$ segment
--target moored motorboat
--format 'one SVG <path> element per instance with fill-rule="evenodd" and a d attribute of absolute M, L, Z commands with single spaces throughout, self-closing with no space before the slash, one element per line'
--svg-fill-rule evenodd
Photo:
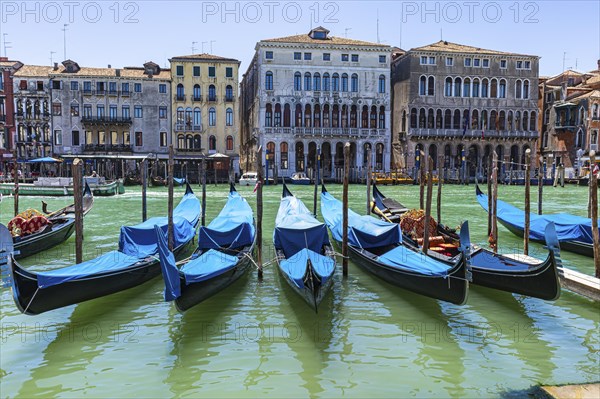
<path fill-rule="evenodd" d="M 163 231 L 157 226 L 156 231 L 159 247 L 159 253 L 165 288 L 165 300 L 174 302 L 178 310 L 182 312 L 216 294 L 236 281 L 244 274 L 253 263 L 252 254 L 256 237 L 256 231 L 254 223 L 253 212 L 247 201 L 237 193 L 232 184 L 227 202 L 217 217 L 207 226 L 200 227 L 198 238 L 198 246 L 189 260 L 183 261 L 178 267 L 173 254 L 169 249 Z"/>
<path fill-rule="evenodd" d="M 317 311 L 319 305 L 330 289 L 333 283 L 333 276 L 335 269 L 335 261 L 334 254 L 325 225 L 317 220 L 301 201 L 290 192 L 283 183 L 283 193 L 276 219 L 273 237 L 279 271 L 289 286 Z"/>
<path fill-rule="evenodd" d="M 303 172 L 295 172 L 297 173 L 293 173 L 290 179 L 292 184 L 299 185 L 310 185 L 311 183 L 311 179 Z"/>
<path fill-rule="evenodd" d="M 549 225 L 545 231 L 546 243 L 549 253 L 545 260 L 541 260 L 520 255 L 502 255 L 480 247 L 472 246 L 470 253 L 471 261 L 472 283 L 500 290 L 529 296 L 547 300 L 555 300 L 559 298 L 561 290 L 557 269 L 561 264 L 559 244 L 554 227 Z M 402 215 L 409 211 L 405 206 L 393 199 L 385 197 L 376 186 L 373 186 L 373 211 L 385 219 L 399 222 Z M 451 262 L 456 253 L 452 248 L 457 248 L 460 244 L 460 237 L 453 231 L 441 224 L 437 224 L 437 236 L 443 238 L 443 252 L 437 253 L 431 250 L 427 253 L 439 259 L 447 262 Z M 419 249 L 419 243 L 404 234 L 405 243 Z"/>
<path fill-rule="evenodd" d="M 470 245 L 468 229 L 468 223 L 464 223 L 461 230 L 461 246 L 460 253 L 452 264 L 431 258 L 403 244 L 401 230 L 398 224 L 384 221 L 370 216 L 360 216 L 348 208 L 348 243 L 349 255 L 360 267 L 392 284 L 425 296 L 457 304 L 464 304 L 467 298 L 470 278 L 468 259 L 468 249 Z M 321 197 L 321 211 L 335 241 L 341 244 L 343 235 L 343 210 L 341 202 L 333 197 L 323 186 Z"/>
<path fill-rule="evenodd" d="M 118 250 L 111 251 L 91 260 L 67 267 L 37 273 L 29 271 L 20 266 L 13 256 L 8 256 L 8 266 L 10 273 L 14 301 L 18 309 L 25 314 L 33 315 L 107 295 L 139 285 L 159 275 L 160 268 L 157 256 L 158 248 L 154 226 L 158 225 L 165 232 L 168 227 L 168 217 L 156 217 L 134 226 L 122 226 Z M 178 205 L 173 211 L 173 224 L 175 251 L 176 256 L 184 252 L 193 239 L 200 215 L 200 204 L 188 184 L 185 194 Z"/>

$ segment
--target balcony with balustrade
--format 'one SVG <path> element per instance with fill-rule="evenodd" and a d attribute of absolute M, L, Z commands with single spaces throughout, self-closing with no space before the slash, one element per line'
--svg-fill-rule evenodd
<path fill-rule="evenodd" d="M 442 140 L 460 139 L 473 140 L 484 138 L 484 139 L 515 140 L 533 140 L 539 138 L 539 133 L 536 131 L 520 131 L 472 130 L 465 131 L 462 129 L 443 129 L 413 128 L 408 131 L 407 138 L 415 140 L 427 139 Z"/>
<path fill-rule="evenodd" d="M 80 119 L 84 125 L 91 126 L 97 126 L 101 125 L 103 126 L 110 125 L 114 125 L 127 126 L 132 124 L 132 120 L 131 117 L 126 117 L 104 116 L 84 116 Z"/>
<path fill-rule="evenodd" d="M 296 138 L 310 137 L 321 138 L 347 138 L 351 139 L 368 138 L 385 138 L 389 133 L 388 129 L 350 128 L 314 127 L 266 127 L 261 129 L 263 134 L 270 135 L 276 134 L 287 135 L 292 135 Z"/>
<path fill-rule="evenodd" d="M 121 153 L 132 152 L 133 150 L 132 145 L 120 144 L 95 144 L 85 144 L 81 147 L 84 153 L 102 154 L 111 153 Z"/>

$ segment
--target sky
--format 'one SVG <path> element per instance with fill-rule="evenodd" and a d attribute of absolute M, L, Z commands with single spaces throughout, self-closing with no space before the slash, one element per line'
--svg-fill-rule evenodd
<path fill-rule="evenodd" d="M 600 56 L 600 0 L 552 1 L 344 1 L 270 1 L 169 1 L 153 0 L 131 1 L 103 0 L 12 1 L 0 0 L 0 54 L 27 64 L 50 65 L 68 58 L 88 67 L 106 67 L 140 66 L 147 61 L 153 61 L 164 67 L 169 67 L 169 57 L 205 52 L 238 59 L 242 62 L 241 73 L 245 72 L 254 53 L 256 43 L 263 39 L 306 33 L 313 27 L 323 26 L 331 31 L 330 35 L 382 43 L 409 49 L 443 40 L 489 49 L 540 56 L 540 76 L 551 76 L 559 73 L 565 68 L 587 71 L 597 69 Z"/>

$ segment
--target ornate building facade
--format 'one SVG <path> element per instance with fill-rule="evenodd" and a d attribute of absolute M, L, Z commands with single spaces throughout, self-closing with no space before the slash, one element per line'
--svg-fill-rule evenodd
<path fill-rule="evenodd" d="M 524 170 L 525 150 L 530 148 L 534 160 L 538 135 L 538 57 L 484 49 L 441 41 L 430 45 L 412 49 L 398 56 L 392 63 L 392 81 L 394 97 L 394 117 L 393 128 L 394 140 L 402 142 L 407 169 L 415 168 L 418 152 L 423 151 L 433 158 L 434 168 L 440 172 L 442 168 L 452 176 L 463 178 L 483 177 L 486 173 L 489 158 L 493 151 L 497 152 L 501 165 L 502 176 L 512 170 Z"/>
<path fill-rule="evenodd" d="M 201 153 L 210 156 L 226 155 L 233 163 L 234 170 L 238 170 L 239 158 L 239 133 L 240 129 L 238 103 L 238 72 L 240 61 L 233 59 L 207 54 L 197 54 L 170 58 L 172 77 L 172 120 L 173 142 L 178 155 L 187 155 L 197 156 Z M 222 165 L 227 169 L 229 165 Z"/>
<path fill-rule="evenodd" d="M 15 120 L 14 101 L 13 74 L 24 65 L 18 61 L 12 61 L 5 57 L 0 57 L 0 157 L 8 159 L 13 155 L 9 154 L 13 147 L 15 131 Z"/>
<path fill-rule="evenodd" d="M 48 73 L 51 95 L 52 121 L 54 153 L 59 155 L 78 154 L 101 157 L 105 156 L 141 154 L 167 154 L 171 136 L 171 121 L 170 70 L 162 70 L 158 65 L 152 62 L 145 63 L 143 67 L 107 68 L 97 68 L 81 67 L 73 60 L 65 60 L 61 66 L 55 65 Z"/>
<path fill-rule="evenodd" d="M 267 167 L 280 176 L 290 176 L 293 172 L 313 170 L 317 153 L 320 150 L 324 178 L 334 177 L 335 169 L 343 166 L 343 147 L 345 142 L 351 142 L 352 168 L 363 167 L 368 147 L 372 149 L 372 165 L 379 170 L 390 170 L 390 132 L 391 104 L 389 91 L 391 46 L 331 36 L 326 28 L 318 27 L 305 34 L 259 41 L 255 48 L 256 52 L 241 82 L 242 153 L 244 158 L 241 167 L 252 171 L 256 146 L 260 144 L 267 153 Z"/>

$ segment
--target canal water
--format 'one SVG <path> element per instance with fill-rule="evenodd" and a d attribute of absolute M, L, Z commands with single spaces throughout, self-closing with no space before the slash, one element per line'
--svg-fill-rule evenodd
<path fill-rule="evenodd" d="M 255 270 L 221 293 L 181 315 L 172 304 L 163 302 L 163 284 L 160 278 L 124 292 L 35 316 L 24 316 L 15 308 L 9 289 L 1 289 L 0 398 L 68 397 L 156 398 L 179 397 L 489 397 L 516 396 L 533 385 L 600 381 L 600 306 L 566 290 L 555 303 L 472 286 L 466 306 L 455 306 L 404 291 L 365 273 L 351 262 L 346 280 L 337 269 L 333 289 L 316 314 L 288 288 L 272 264 L 266 265 L 263 281 L 259 282 Z M 120 226 L 141 221 L 141 190 L 128 187 L 125 195 L 96 199 L 93 210 L 85 217 L 85 260 L 116 248 Z M 485 245 L 487 216 L 475 200 L 475 186 L 444 186 L 442 221 L 453 227 L 468 218 L 473 242 Z M 544 213 L 565 212 L 585 216 L 587 211 L 587 188 L 571 187 L 559 188 L 545 187 Z M 21 262 L 35 271 L 70 265 L 74 259 L 74 236 L 67 243 Z M 264 261 L 273 259 L 272 232 L 282 185 L 265 187 Z M 418 186 L 387 186 L 380 190 L 410 207 L 418 206 Z M 207 187 L 207 221 L 213 219 L 225 202 L 227 186 Z M 148 216 L 166 215 L 167 189 L 153 187 L 148 193 Z M 563 251 L 564 266 L 593 274 L 592 259 Z M 522 251 L 522 241 L 500 226 L 500 251 L 512 253 Z M 365 186 L 350 186 L 350 206 L 359 213 L 365 213 Z M 499 198 L 519 206 L 523 204 L 523 187 L 499 187 Z M 0 205 L 0 220 L 6 224 L 13 210 L 13 200 L 5 196 Z M 312 209 L 312 187 L 290 187 Z M 40 206 L 40 198 L 21 198 L 21 209 Z M 68 204 L 69 198 L 47 198 L 51 210 Z M 255 207 L 255 197 L 250 186 L 238 189 Z M 541 258 L 546 256 L 542 246 L 534 243 L 530 254 Z M 341 185 L 330 185 L 329 192 L 341 199 Z M 182 197 L 183 188 L 176 188 L 176 197 Z"/>

